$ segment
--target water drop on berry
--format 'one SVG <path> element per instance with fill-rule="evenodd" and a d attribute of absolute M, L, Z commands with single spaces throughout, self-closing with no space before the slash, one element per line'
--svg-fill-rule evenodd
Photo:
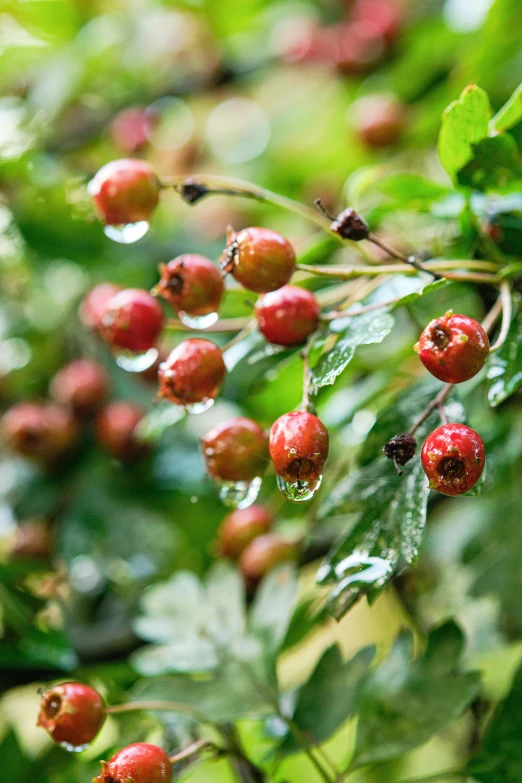
<path fill-rule="evenodd" d="M 218 312 L 213 312 L 200 316 L 196 316 L 190 315 L 182 311 L 178 312 L 178 317 L 185 326 L 195 330 L 204 330 L 216 323 L 219 318 Z"/>
<path fill-rule="evenodd" d="M 243 481 L 234 482 L 228 481 L 218 481 L 216 482 L 219 487 L 219 496 L 224 505 L 228 507 L 243 509 L 252 505 L 256 500 L 260 490 L 262 481 L 262 477 L 255 477 L 251 482 Z"/>
<path fill-rule="evenodd" d="M 139 221 L 139 222 L 120 225 L 106 225 L 104 228 L 104 232 L 107 237 L 116 242 L 122 244 L 131 244 L 141 239 L 148 232 L 149 224 L 147 221 Z"/>
<path fill-rule="evenodd" d="M 117 365 L 128 372 L 133 372 L 137 373 L 142 372 L 150 368 L 155 362 L 158 356 L 158 350 L 155 348 L 151 348 L 147 351 L 138 353 L 126 350 L 116 350 L 114 354 Z"/>
<path fill-rule="evenodd" d="M 317 479 L 309 481 L 298 480 L 293 482 L 284 480 L 281 476 L 277 476 L 277 484 L 282 493 L 290 500 L 294 502 L 304 502 L 312 499 L 313 497 L 319 489 L 322 481 L 322 475 Z"/>
<path fill-rule="evenodd" d="M 81 745 L 75 745 L 65 742 L 60 742 L 60 746 L 69 752 L 78 753 L 84 751 L 90 747 L 89 743 Z"/>
<path fill-rule="evenodd" d="M 187 403 L 182 406 L 187 413 L 192 414 L 198 414 L 203 413 L 208 410 L 213 406 L 215 402 L 215 398 L 209 398 L 204 400 L 193 403 Z"/>

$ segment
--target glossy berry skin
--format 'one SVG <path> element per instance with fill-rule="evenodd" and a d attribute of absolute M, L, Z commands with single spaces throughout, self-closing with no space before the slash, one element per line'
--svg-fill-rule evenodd
<path fill-rule="evenodd" d="M 297 553 L 295 544 L 286 540 L 276 533 L 268 533 L 254 539 L 243 552 L 239 561 L 239 567 L 248 586 L 255 587 L 268 572 L 281 563 L 297 560 Z"/>
<path fill-rule="evenodd" d="M 160 184 L 154 169 L 146 161 L 130 159 L 122 159 L 108 163 L 99 170 L 89 185 L 89 193 L 102 220 L 108 225 L 122 225 L 131 224 L 142 221 L 148 221 L 159 200 Z"/>
<path fill-rule="evenodd" d="M 227 241 L 227 247 L 221 259 L 221 264 L 223 271 L 230 272 L 239 283 L 249 290 L 259 293 L 265 293 L 274 291 L 289 282 L 295 270 L 296 264 L 295 253 L 292 246 L 287 239 L 278 233 L 266 228 L 252 227 L 243 230 L 237 233 L 230 232 Z"/>
<path fill-rule="evenodd" d="M 220 555 L 236 560 L 250 544 L 254 539 L 269 532 L 273 524 L 273 515 L 263 506 L 255 504 L 247 508 L 236 509 L 229 513 L 222 522 L 218 531 L 218 544 Z"/>
<path fill-rule="evenodd" d="M 116 458 L 124 462 L 129 462 L 143 457 L 148 451 L 147 445 L 138 439 L 135 431 L 137 426 L 144 416 L 144 412 L 138 405 L 125 401 L 115 401 L 106 407 L 99 415 L 96 421 L 96 437 L 103 449 Z"/>
<path fill-rule="evenodd" d="M 157 294 L 166 300 L 176 313 L 182 312 L 195 316 L 201 316 L 218 311 L 224 291 L 224 285 L 222 276 L 216 265 L 203 256 L 195 254 L 185 254 L 174 259 L 167 264 L 160 266 L 161 279 L 156 288 Z"/>
<path fill-rule="evenodd" d="M 214 399 L 218 394 L 220 385 L 226 375 L 226 370 L 221 349 L 209 340 L 198 338 L 191 338 L 179 344 L 170 354 L 164 363 L 160 365 L 158 376 L 160 385 L 159 396 L 167 399 L 176 405 L 188 405 Z"/>
<path fill-rule="evenodd" d="M 62 684 L 55 686 L 43 694 L 37 725 L 45 729 L 55 742 L 78 748 L 89 744 L 97 735 L 104 721 L 105 715 L 105 706 L 101 695 L 91 687 L 77 682 L 67 682 Z"/>
<path fill-rule="evenodd" d="M 365 97 L 358 100 L 353 106 L 355 126 L 356 131 L 363 144 L 371 148 L 384 148 L 397 144 L 401 138 L 405 129 L 406 121 L 406 110 L 402 103 L 392 95 L 380 94 Z"/>
<path fill-rule="evenodd" d="M 415 348 L 422 362 L 432 375 L 441 380 L 448 383 L 460 383 L 468 380 L 477 374 L 483 367 L 489 354 L 489 339 L 482 326 L 475 320 L 463 315 L 454 314 L 450 311 L 440 318 L 432 320 L 422 333 Z"/>
<path fill-rule="evenodd" d="M 146 743 L 135 743 L 124 748 L 114 755 L 109 762 L 102 762 L 102 773 L 93 779 L 93 783 L 170 783 L 172 774 L 172 764 L 164 750 L 157 746 Z"/>
<path fill-rule="evenodd" d="M 145 352 L 154 346 L 162 330 L 164 318 L 162 308 L 156 299 L 147 291 L 140 289 L 123 289 L 108 301 L 102 321 L 102 328 L 101 333 L 106 342 L 114 348 L 138 352 Z"/>
<path fill-rule="evenodd" d="M 49 464 L 58 460 L 71 450 L 76 444 L 78 437 L 78 427 L 70 411 L 62 405 L 45 403 L 18 403 L 10 408 L 4 415 L 2 422 L 2 428 L 7 442 L 13 451 L 29 458 Z"/>
<path fill-rule="evenodd" d="M 429 479 L 430 487 L 445 495 L 454 496 L 466 493 L 477 483 L 483 471 L 485 464 L 485 446 L 479 434 L 466 425 L 455 423 L 440 426 L 428 436 L 422 447 L 421 458 L 423 468 Z"/>
<path fill-rule="evenodd" d="M 69 363 L 58 372 L 53 379 L 50 386 L 50 393 L 55 401 L 71 408 L 75 415 L 81 417 L 88 416 L 98 410 L 107 395 L 109 383 L 107 375 L 103 367 L 95 361 L 86 359 L 80 359 Z"/>
<path fill-rule="evenodd" d="M 107 305 L 111 298 L 121 290 L 121 286 L 110 283 L 103 283 L 90 290 L 86 295 L 79 308 L 79 315 L 82 322 L 87 328 L 95 331 L 100 329 L 102 325 L 102 320 L 107 308 Z"/>
<path fill-rule="evenodd" d="M 321 477 L 324 463 L 328 455 L 329 445 L 329 437 L 327 429 L 317 416 L 309 413 L 296 411 L 285 414 L 275 421 L 270 432 L 269 443 L 269 449 L 276 473 L 284 480 L 289 482 L 302 481 L 315 481 Z"/>
<path fill-rule="evenodd" d="M 250 481 L 263 474 L 268 464 L 268 441 L 267 437 L 259 425 L 252 420 L 244 417 L 237 417 L 216 426 L 207 433 L 202 440 L 201 446 L 207 469 L 210 475 L 216 479 L 226 481 Z"/>
<path fill-rule="evenodd" d="M 290 285 L 286 285 L 275 291 L 264 295 L 256 304 L 255 313 L 260 331 L 270 343 L 283 346 L 293 346 L 303 344 L 311 333 L 317 328 L 319 322 L 320 310 L 314 295 L 305 289 Z"/>

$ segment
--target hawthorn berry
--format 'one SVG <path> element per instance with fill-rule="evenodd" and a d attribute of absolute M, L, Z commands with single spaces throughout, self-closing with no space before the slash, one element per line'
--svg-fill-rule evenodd
<path fill-rule="evenodd" d="M 273 524 L 273 516 L 266 507 L 255 504 L 247 508 L 233 510 L 225 517 L 218 530 L 218 547 L 221 555 L 236 560 L 254 539 L 269 532 Z"/>
<path fill-rule="evenodd" d="M 378 148 L 392 146 L 398 143 L 404 132 L 406 123 L 406 110 L 402 103 L 392 95 L 380 94 L 361 97 L 353 106 L 355 129 L 362 142 L 369 147 Z"/>
<path fill-rule="evenodd" d="M 425 367 L 438 379 L 448 383 L 460 383 L 468 380 L 477 374 L 485 364 L 489 351 L 489 339 L 483 327 L 474 319 L 448 311 L 445 315 L 437 319 L 432 320 L 424 330 L 414 348 Z"/>
<path fill-rule="evenodd" d="M 147 291 L 140 289 L 125 289 L 120 291 L 107 302 L 102 321 L 101 334 L 108 344 L 114 348 L 132 351 L 137 353 L 146 351 L 154 346 L 162 330 L 164 318 L 162 308 L 156 299 Z"/>
<path fill-rule="evenodd" d="M 124 462 L 129 462 L 143 457 L 148 451 L 147 445 L 138 439 L 135 429 L 145 414 L 142 408 L 133 403 L 125 401 L 115 401 L 108 405 L 98 416 L 96 422 L 96 434 L 98 442 L 111 455 Z"/>
<path fill-rule="evenodd" d="M 191 338 L 177 345 L 165 361 L 160 365 L 158 374 L 160 386 L 158 396 L 167 399 L 177 405 L 192 405 L 206 402 L 216 397 L 221 383 L 225 376 L 226 370 L 221 349 L 211 341 L 200 338 Z"/>
<path fill-rule="evenodd" d="M 105 707 L 103 699 L 96 690 L 84 684 L 76 682 L 67 682 L 53 687 L 42 695 L 40 711 L 37 724 L 46 730 L 55 742 L 75 748 L 80 748 L 87 745 L 96 737 L 105 719 Z"/>
<path fill-rule="evenodd" d="M 422 466 L 430 482 L 430 487 L 445 495 L 454 496 L 466 493 L 477 483 L 483 471 L 485 464 L 485 449 L 483 441 L 476 431 L 465 425 L 456 423 L 449 423 L 439 427 L 429 435 L 423 445 L 421 455 Z"/>
<path fill-rule="evenodd" d="M 240 570 L 248 587 L 255 587 L 268 572 L 281 563 L 297 560 L 297 550 L 295 544 L 285 539 L 276 533 L 267 533 L 255 538 L 244 550 L 239 561 Z"/>
<path fill-rule="evenodd" d="M 2 428 L 7 442 L 14 451 L 22 455 L 47 464 L 53 463 L 70 451 L 76 443 L 78 438 L 78 428 L 75 420 L 70 411 L 62 405 L 46 403 L 29 403 L 23 402 L 14 405 L 3 415 Z"/>
<path fill-rule="evenodd" d="M 218 311 L 224 291 L 224 283 L 219 269 L 208 259 L 203 256 L 195 254 L 186 254 L 178 257 L 166 264 L 160 266 L 160 281 L 154 291 L 169 303 L 175 312 L 196 316 L 202 316 Z"/>
<path fill-rule="evenodd" d="M 105 224 L 116 226 L 136 223 L 142 221 L 147 221 L 159 202 L 160 184 L 154 169 L 146 161 L 133 159 L 121 159 L 110 162 L 101 168 L 90 183 L 88 189 L 99 214 Z"/>
<path fill-rule="evenodd" d="M 319 322 L 320 309 L 316 299 L 312 293 L 305 289 L 290 285 L 286 285 L 276 291 L 265 294 L 256 304 L 255 313 L 260 331 L 269 342 L 276 345 L 291 346 L 303 344 L 311 333 L 316 330 Z"/>
<path fill-rule="evenodd" d="M 95 361 L 86 359 L 79 359 L 71 362 L 58 371 L 51 382 L 50 393 L 54 400 L 71 408 L 74 413 L 79 416 L 89 416 L 99 408 L 108 392 L 108 377 L 103 367 Z"/>
<path fill-rule="evenodd" d="M 102 773 L 93 779 L 93 783 L 170 783 L 172 774 L 172 764 L 166 752 L 158 746 L 146 743 L 134 743 L 120 750 L 107 762 L 102 762 Z"/>
<path fill-rule="evenodd" d="M 253 227 L 237 232 L 229 231 L 227 239 L 227 246 L 219 262 L 224 273 L 230 272 L 237 281 L 246 288 L 257 293 L 265 293 L 274 291 L 289 282 L 295 270 L 296 264 L 295 253 L 292 246 L 288 240 L 280 234 L 267 228 Z"/>
<path fill-rule="evenodd" d="M 236 482 L 243 481 L 250 481 L 264 473 L 268 462 L 268 441 L 267 437 L 259 425 L 252 420 L 244 417 L 238 417 L 217 425 L 202 438 L 201 446 L 207 469 L 212 477 L 219 480 Z"/>
<path fill-rule="evenodd" d="M 110 125 L 110 132 L 112 139 L 117 146 L 129 153 L 135 153 L 145 146 L 149 139 L 150 134 L 153 129 L 154 121 L 151 115 L 145 108 L 138 106 L 134 106 L 123 110 L 115 116 Z"/>
<path fill-rule="evenodd" d="M 278 418 L 272 426 L 269 439 L 269 449 L 276 473 L 285 481 L 290 482 L 315 481 L 320 479 L 329 448 L 329 437 L 327 429 L 317 416 L 305 412 L 293 411 L 285 414 Z"/>
<path fill-rule="evenodd" d="M 101 329 L 103 317 L 106 311 L 107 305 L 110 299 L 121 290 L 121 286 L 110 283 L 104 283 L 96 286 L 87 293 L 80 306 L 79 311 L 80 319 L 87 328 L 93 330 Z"/>

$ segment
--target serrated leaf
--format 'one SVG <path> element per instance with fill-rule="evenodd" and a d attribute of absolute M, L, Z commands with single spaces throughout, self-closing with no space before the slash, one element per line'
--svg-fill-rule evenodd
<path fill-rule="evenodd" d="M 466 774 L 472 775 L 475 780 L 481 783 L 518 783 L 522 778 L 522 745 L 520 741 L 520 727 L 522 723 L 522 666 L 517 672 L 510 692 L 498 711 L 495 718 L 490 725 L 482 746 L 477 754 L 472 760 L 466 770 Z"/>
<path fill-rule="evenodd" d="M 369 647 L 360 651 L 350 660 L 344 662 L 340 648 L 336 644 L 325 651 L 308 680 L 299 691 L 293 717 L 294 724 L 308 737 L 313 737 L 315 742 L 321 743 L 329 739 L 356 711 L 358 698 L 375 652 L 374 648 Z M 280 749 L 283 753 L 299 752 L 300 748 L 292 736 L 287 736 L 281 744 Z"/>
<path fill-rule="evenodd" d="M 357 346 L 379 343 L 389 334 L 394 324 L 394 317 L 387 313 L 376 314 L 372 312 L 338 319 L 331 322 L 330 327 L 331 332 L 339 335 L 335 345 L 326 353 L 322 356 L 312 370 L 311 384 L 316 390 L 325 386 L 334 384 L 336 379 L 348 365 L 354 355 Z"/>
<path fill-rule="evenodd" d="M 438 155 L 443 166 L 453 178 L 467 164 L 473 159 L 473 146 L 488 136 L 488 125 L 491 115 L 491 110 L 488 96 L 486 92 L 476 85 L 470 84 L 465 89 L 459 98 L 448 106 L 442 116 L 442 123 L 438 143 Z"/>
<path fill-rule="evenodd" d="M 488 393 L 488 401 L 492 407 L 496 407 L 522 387 L 522 309 L 518 303 L 518 308 L 510 326 L 506 340 L 501 348 L 492 355 L 487 375 L 488 379 L 491 381 Z"/>
<path fill-rule="evenodd" d="M 521 83 L 509 99 L 491 120 L 490 125 L 490 129 L 499 132 L 507 130 L 511 128 L 522 121 L 522 85 Z"/>
<path fill-rule="evenodd" d="M 402 634 L 395 643 L 388 657 L 380 667 L 366 678 L 359 703 L 359 714 L 355 751 L 350 770 L 372 763 L 393 759 L 423 744 L 444 727 L 454 722 L 464 711 L 477 695 L 480 685 L 479 673 L 460 673 L 459 666 L 463 643 L 462 634 L 454 623 L 448 622 L 430 634 L 427 650 L 421 658 L 414 660 L 412 638 L 409 633 Z"/>

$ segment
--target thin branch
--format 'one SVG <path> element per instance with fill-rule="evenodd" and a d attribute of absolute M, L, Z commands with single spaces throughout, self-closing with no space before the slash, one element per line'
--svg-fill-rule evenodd
<path fill-rule="evenodd" d="M 510 286 L 505 282 L 503 282 L 500 289 L 501 291 L 499 299 L 501 304 L 502 314 L 502 318 L 501 329 L 496 341 L 490 348 L 490 353 L 498 351 L 503 345 L 507 337 L 510 328 L 512 317 L 512 302 Z"/>
<path fill-rule="evenodd" d="M 436 407 L 442 406 L 453 387 L 453 384 L 446 384 L 431 402 L 427 405 L 425 409 L 412 426 L 409 431 L 410 436 L 414 434 L 416 430 L 420 427 Z"/>
<path fill-rule="evenodd" d="M 224 352 L 243 340 L 255 329 L 257 322 L 255 318 L 251 318 L 247 323 L 233 338 L 222 347 L 222 351 Z"/>
<path fill-rule="evenodd" d="M 298 264 L 297 270 L 324 277 L 330 277 L 343 280 L 351 280 L 363 276 L 374 276 L 382 274 L 402 274 L 409 275 L 417 273 L 417 269 L 407 264 L 395 264 L 371 266 L 359 266 L 355 265 L 347 266 L 323 266 Z M 496 275 L 479 271 L 466 271 L 466 264 L 464 260 L 462 270 L 457 272 L 447 271 L 455 268 L 452 261 L 450 265 L 443 261 L 426 262 L 424 271 L 431 273 L 432 270 L 444 272 L 444 277 L 450 280 L 467 281 L 482 283 L 498 284 L 499 280 Z"/>
<path fill-rule="evenodd" d="M 396 258 L 413 267 L 419 271 L 428 272 L 435 279 L 441 279 L 442 276 L 437 272 L 429 269 L 418 261 L 414 255 L 408 256 L 389 246 L 373 235 L 371 233 L 368 237 L 368 241 L 369 241 L 381 249 L 391 257 Z"/>
<path fill-rule="evenodd" d="M 219 755 L 225 753 L 225 750 L 209 740 L 199 740 L 188 746 L 170 757 L 170 763 L 174 764 L 199 755 L 206 750 L 211 750 L 215 752 Z"/>
<path fill-rule="evenodd" d="M 249 316 L 224 319 L 218 321 L 213 325 L 204 330 L 205 333 L 232 332 L 238 331 L 243 329 L 250 323 L 251 319 Z M 184 332 L 199 331 L 187 326 L 177 319 L 168 319 L 165 325 L 165 328 L 170 331 L 180 331 Z"/>

